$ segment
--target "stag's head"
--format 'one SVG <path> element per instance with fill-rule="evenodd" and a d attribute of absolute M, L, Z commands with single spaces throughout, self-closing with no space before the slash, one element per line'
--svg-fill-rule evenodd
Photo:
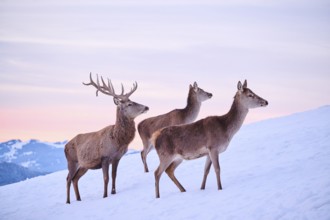
<path fill-rule="evenodd" d="M 83 83 L 83 84 L 88 86 L 90 85 L 94 86 L 97 90 L 96 91 L 96 96 L 98 96 L 98 92 L 108 95 L 113 97 L 114 102 L 117 106 L 118 110 L 124 115 L 132 119 L 136 118 L 139 115 L 148 111 L 149 109 L 148 107 L 132 101 L 128 98 L 136 91 L 138 84 L 135 82 L 133 85 L 133 87 L 130 92 L 124 94 L 124 88 L 122 83 L 121 86 L 121 94 L 116 94 L 113 86 L 110 80 L 108 78 L 107 80 L 107 84 L 104 80 L 103 77 L 99 77 L 101 78 L 101 84 L 98 76 L 97 74 L 97 79 L 95 83 L 92 78 L 92 74 L 90 72 L 90 82 L 88 83 Z"/>
<path fill-rule="evenodd" d="M 212 97 L 212 93 L 207 92 L 200 88 L 198 86 L 196 82 L 195 81 L 193 85 L 190 85 L 190 89 L 189 93 L 199 102 L 202 102 L 211 98 Z"/>
<path fill-rule="evenodd" d="M 245 80 L 243 86 L 242 83 L 240 81 L 238 82 L 237 87 L 238 90 L 235 97 L 239 102 L 247 108 L 252 108 L 263 107 L 268 105 L 268 101 L 267 101 L 264 99 L 255 94 L 251 89 L 247 88 L 247 80 Z"/>

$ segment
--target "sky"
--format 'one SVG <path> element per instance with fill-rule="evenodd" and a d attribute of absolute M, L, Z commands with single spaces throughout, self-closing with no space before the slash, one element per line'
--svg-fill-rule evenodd
<path fill-rule="evenodd" d="M 136 118 L 136 124 L 146 118 L 165 113 L 173 109 L 185 107 L 189 85 L 196 81 L 200 87 L 213 94 L 213 98 L 203 103 L 198 118 L 226 113 L 232 103 L 238 81 L 248 79 L 248 87 L 269 102 L 268 108 L 252 109 L 244 123 L 249 123 L 299 112 L 330 104 L 330 24 L 330 2 L 323 0 L 308 1 L 288 0 L 275 0 L 271 1 L 251 0 L 218 1 L 212 0 L 171 0 L 167 1 L 153 0 L 92 1 L 56 0 L 43 1 L 39 0 L 0 0 L 0 141 L 15 139 L 27 140 L 32 138 L 47 141 L 58 141 L 69 140 L 78 134 L 99 130 L 115 122 L 116 108 L 111 97 L 101 94 L 95 97 L 95 88 L 84 86 L 81 82 L 88 82 L 90 71 L 94 77 L 98 74 L 111 79 L 118 91 L 122 82 L 126 90 L 130 90 L 134 82 L 138 82 L 138 88 L 130 100 L 146 105 L 150 108 L 149 112 Z M 142 145 L 137 133 L 131 147 L 141 149 Z"/>

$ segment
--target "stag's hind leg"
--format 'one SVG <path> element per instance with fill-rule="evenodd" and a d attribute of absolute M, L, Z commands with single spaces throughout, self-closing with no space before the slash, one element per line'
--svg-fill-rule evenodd
<path fill-rule="evenodd" d="M 176 185 L 180 190 L 182 192 L 186 192 L 186 190 L 184 188 L 177 179 L 174 174 L 175 169 L 182 163 L 182 159 L 178 159 L 174 161 L 173 161 L 168 167 L 165 171 L 170 178 Z"/>
<path fill-rule="evenodd" d="M 66 182 L 67 180 L 67 198 L 66 203 L 69 204 L 70 204 L 70 191 L 71 183 L 73 179 L 76 174 L 77 170 L 77 163 L 73 162 L 68 162 L 68 172 L 69 170 L 67 177 Z"/>
<path fill-rule="evenodd" d="M 67 191 L 67 198 L 66 203 L 69 204 L 70 204 L 70 191 L 71 183 L 72 179 L 71 178 L 70 173 L 68 173 L 67 177 L 66 181 L 67 179 L 67 187 L 66 185 Z"/>
<path fill-rule="evenodd" d="M 78 182 L 81 177 L 89 170 L 85 168 L 81 168 L 80 166 L 77 171 L 72 180 L 74 189 L 75 191 L 75 193 L 77 201 L 81 201 L 81 199 L 78 187 Z"/>

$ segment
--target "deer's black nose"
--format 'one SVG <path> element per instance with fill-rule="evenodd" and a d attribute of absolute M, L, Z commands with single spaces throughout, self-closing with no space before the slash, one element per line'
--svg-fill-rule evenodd
<path fill-rule="evenodd" d="M 149 109 L 150 108 L 146 106 L 145 109 L 145 111 L 148 111 Z"/>

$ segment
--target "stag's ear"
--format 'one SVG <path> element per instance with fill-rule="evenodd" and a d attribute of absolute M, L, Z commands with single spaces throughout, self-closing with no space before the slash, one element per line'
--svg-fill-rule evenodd
<path fill-rule="evenodd" d="M 243 91 L 243 88 L 241 82 L 239 81 L 237 85 L 237 89 L 240 91 Z"/>
<path fill-rule="evenodd" d="M 117 105 L 117 106 L 121 104 L 121 103 L 120 99 L 116 98 L 113 98 L 115 105 Z"/>
<path fill-rule="evenodd" d="M 243 89 L 246 88 L 247 88 L 247 80 L 245 80 L 243 85 Z"/>

